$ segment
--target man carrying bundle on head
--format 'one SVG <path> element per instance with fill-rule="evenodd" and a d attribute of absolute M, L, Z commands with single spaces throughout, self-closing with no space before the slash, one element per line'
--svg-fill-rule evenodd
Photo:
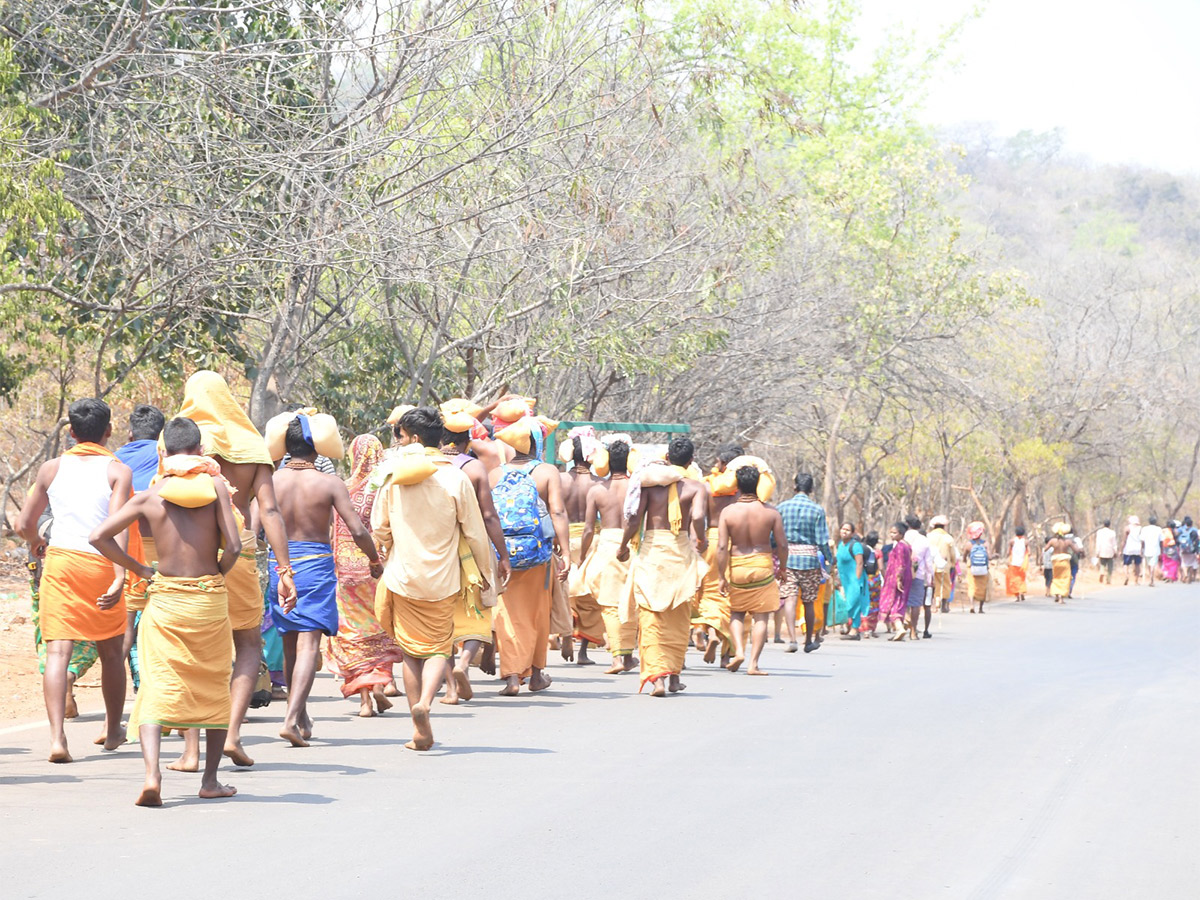
<path fill-rule="evenodd" d="M 17 531 L 29 544 L 34 556 L 45 556 L 40 588 L 40 631 L 47 645 L 43 687 L 51 734 L 50 763 L 71 763 L 63 724 L 68 687 L 67 670 L 75 641 L 95 641 L 102 668 L 102 690 L 105 708 L 104 750 L 114 750 L 126 740 L 120 722 L 125 694 L 123 644 L 126 627 L 126 610 L 123 597 L 126 581 L 126 571 L 103 557 L 88 540 L 93 529 L 124 506 L 132 493 L 132 472 L 105 447 L 111 436 L 111 412 L 103 401 L 88 398 L 75 401 L 68 409 L 71 436 L 78 442 L 59 457 L 43 463 L 17 523 Z M 49 504 L 56 516 L 48 545 L 38 531 L 38 520 Z M 125 549 L 134 535 L 123 528 L 118 539 Z"/>
<path fill-rule="evenodd" d="M 232 635 L 224 577 L 236 563 L 241 546 L 229 489 L 215 461 L 200 455 L 201 432 L 187 418 L 175 418 L 164 429 L 163 477 L 100 524 L 91 535 L 92 544 L 107 558 L 149 580 L 149 598 L 138 629 L 143 681 L 130 718 L 130 727 L 139 735 L 146 769 L 145 784 L 136 802 L 140 806 L 162 806 L 159 755 L 163 728 L 206 729 L 205 766 L 199 796 L 205 799 L 233 796 L 237 789 L 220 784 L 216 778 L 231 714 L 230 676 Z M 158 571 L 129 557 L 114 538 L 140 517 L 147 521 L 156 539 Z"/>
<path fill-rule="evenodd" d="M 464 585 L 461 598 L 455 605 L 453 645 L 463 647 L 446 682 L 446 695 L 441 702 L 451 704 L 472 699 L 473 693 L 469 677 L 470 667 L 478 655 L 487 652 L 493 661 L 487 674 L 494 674 L 493 631 L 493 612 L 498 592 L 503 591 L 510 574 L 509 559 L 502 529 L 495 509 L 486 464 L 467 450 L 486 440 L 486 432 L 475 418 L 465 411 L 443 412 L 443 430 L 440 447 L 446 461 L 434 460 L 438 465 L 451 464 L 468 477 L 478 502 L 485 530 L 496 553 L 473 559 L 489 587 L 485 592 L 479 584 Z"/>
<path fill-rule="evenodd" d="M 746 463 L 735 470 L 738 492 L 736 502 L 722 511 L 719 524 L 718 568 L 721 592 L 730 596 L 734 656 L 725 668 L 736 672 L 745 658 L 745 617 L 748 612 L 753 616 L 752 650 L 747 675 L 767 675 L 759 668 L 759 659 L 766 641 L 769 617 L 779 609 L 779 589 L 776 573 L 786 569 L 788 553 L 783 521 L 778 511 L 764 504 L 759 498 L 760 470 Z"/>
<path fill-rule="evenodd" d="M 625 501 L 630 481 L 628 463 L 631 448 L 627 440 L 610 441 L 607 449 L 609 477 L 589 489 L 579 552 L 583 561 L 577 576 L 584 591 L 598 602 L 605 629 L 608 648 L 612 656 L 612 665 L 604 674 L 618 674 L 632 670 L 639 664 L 634 655 L 637 643 L 638 629 L 636 618 L 621 622 L 619 609 L 629 569 L 629 561 L 616 558 L 622 541 Z M 601 526 L 596 540 L 596 522 Z"/>
<path fill-rule="evenodd" d="M 333 636 L 339 632 L 336 569 L 330 539 L 335 512 L 358 547 L 367 557 L 370 577 L 379 578 L 383 570 L 374 542 L 352 503 L 345 483 L 334 475 L 318 472 L 315 463 L 318 454 L 335 460 L 345 453 L 335 421 L 331 416 L 306 411 L 279 415 L 267 423 L 267 444 L 273 458 L 283 458 L 285 451 L 289 461 L 274 474 L 275 492 L 288 536 L 288 564 L 269 559 L 269 589 L 273 619 L 283 638 L 288 696 L 287 710 L 280 736 L 296 747 L 308 747 L 313 725 L 306 703 L 317 671 L 322 635 Z M 295 588 L 294 603 L 280 600 L 279 585 L 283 575 L 291 575 Z"/>
<path fill-rule="evenodd" d="M 568 522 L 562 501 L 560 475 L 556 467 L 540 459 L 548 426 L 532 414 L 523 416 L 495 433 L 497 437 L 515 452 L 510 461 L 489 474 L 494 500 L 501 523 L 513 573 L 497 605 L 494 620 L 501 677 L 507 682 L 500 694 L 514 697 L 526 678 L 533 693 L 548 688 L 552 681 L 544 672 L 551 626 L 552 578 L 565 583 L 571 565 L 562 556 L 569 546 Z M 569 629 L 563 639 L 570 641 Z"/>
<path fill-rule="evenodd" d="M 604 621 L 598 601 L 583 586 L 579 577 L 579 567 L 583 561 L 582 552 L 582 537 L 586 524 L 593 524 L 586 519 L 588 493 L 591 489 L 603 483 L 603 479 L 593 473 L 592 463 L 598 459 L 605 459 L 604 451 L 591 426 L 579 426 L 568 431 L 568 440 L 563 443 L 561 456 L 571 467 L 560 476 L 564 504 L 569 524 L 570 556 L 572 575 L 568 582 L 568 597 L 574 625 L 573 637 L 581 642 L 576 663 L 581 666 L 595 664 L 587 655 L 588 645 L 600 645 L 604 639 Z"/>
<path fill-rule="evenodd" d="M 435 744 L 429 715 L 432 702 L 447 676 L 453 648 L 455 614 L 466 590 L 488 591 L 489 583 L 478 561 L 487 559 L 492 552 L 477 498 L 469 477 L 447 461 L 439 446 L 443 436 L 443 422 L 437 408 L 421 407 L 407 411 L 399 420 L 399 448 L 372 510 L 372 530 L 387 559 L 376 601 L 376 616 L 404 651 L 403 682 L 415 733 L 406 748 L 425 752 Z"/>
<path fill-rule="evenodd" d="M 737 500 L 737 488 L 735 472 L 728 470 L 728 464 L 744 454 L 743 448 L 736 444 L 727 444 L 718 451 L 716 465 L 705 481 L 707 492 L 707 543 L 704 560 L 707 569 L 697 597 L 697 607 L 693 620 L 695 631 L 695 646 L 704 652 L 704 662 L 713 663 L 719 648 L 721 652 L 721 665 L 726 666 L 732 657 L 731 616 L 729 596 L 720 590 L 720 573 L 717 566 L 718 524 L 722 511 Z"/>
<path fill-rule="evenodd" d="M 193 374 L 185 384 L 184 399 L 178 416 L 192 420 L 200 429 L 203 453 L 217 461 L 221 474 L 233 489 L 233 503 L 242 519 L 240 536 L 243 551 L 225 579 L 234 650 L 230 720 L 224 753 L 238 766 L 252 766 L 254 762 L 241 746 L 240 729 L 248 709 L 258 675 L 261 656 L 264 603 L 256 562 L 257 531 L 260 526 L 284 573 L 279 582 L 279 598 L 282 603 L 294 597 L 287 550 L 287 533 L 276 503 L 273 479 L 274 465 L 263 438 L 235 399 L 221 374 L 204 369 Z M 191 733 L 185 757 L 178 762 L 178 768 L 194 770 L 198 763 L 198 739 Z M 251 500 L 257 500 L 256 519 L 251 518 Z"/>
<path fill-rule="evenodd" d="M 652 684 L 651 696 L 660 697 L 685 689 L 679 678 L 683 668 L 691 622 L 691 604 L 705 572 L 700 554 L 705 548 L 705 489 L 702 483 L 686 476 L 685 469 L 693 463 L 694 447 L 690 438 L 678 437 L 669 442 L 666 462 L 651 462 L 640 469 L 626 499 L 627 522 L 616 558 L 623 561 L 629 559 L 629 542 L 642 530 L 641 542 L 630 568 L 621 609 L 621 622 L 638 621 L 640 630 L 639 649 L 641 676 L 639 691 L 648 683 Z"/>

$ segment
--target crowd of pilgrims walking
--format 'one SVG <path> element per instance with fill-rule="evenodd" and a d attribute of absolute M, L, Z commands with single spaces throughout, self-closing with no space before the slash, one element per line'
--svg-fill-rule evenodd
<path fill-rule="evenodd" d="M 817 651 L 832 629 L 849 641 L 887 635 L 891 641 L 929 639 L 933 610 L 949 611 L 961 574 L 972 613 L 985 611 L 992 571 L 982 523 L 971 523 L 961 544 L 949 534 L 946 516 L 896 522 L 883 543 L 846 522 L 832 541 L 824 509 L 812 499 L 813 478 L 799 473 L 792 498 L 771 506 L 777 483 L 769 464 L 735 446 L 722 447 L 708 476 L 696 466 L 691 439 L 676 436 L 661 455 L 635 446 L 627 435 L 599 436 L 588 426 L 570 429 L 559 453 L 565 472 L 543 459 L 548 436 L 559 424 L 538 414 L 531 398 L 509 396 L 484 407 L 459 398 L 434 407 L 398 406 L 389 417 L 391 448 L 369 433 L 355 437 L 346 453 L 334 418 L 308 408 L 280 414 L 258 431 L 218 373 L 200 370 L 187 381 L 180 410 L 169 422 L 154 406 L 136 406 L 130 418 L 129 442 L 110 452 L 111 412 L 99 399 L 80 399 L 69 407 L 71 447 L 42 466 L 17 524 L 37 569 L 33 600 L 53 763 L 71 762 L 63 721 L 77 714 L 71 686 L 98 658 L 106 716 L 97 744 L 114 751 L 130 736 L 140 741 L 147 774 L 137 804 L 162 805 L 161 738 L 175 729 L 184 735 L 184 751 L 168 768 L 200 771 L 200 730 L 206 733 L 200 798 L 227 797 L 237 792 L 216 778 L 221 757 L 252 767 L 240 738 L 248 707 L 286 698 L 280 737 L 295 747 L 308 747 L 316 726 L 306 703 L 322 663 L 339 679 L 342 693 L 368 718 L 392 708 L 397 665 L 414 732 L 405 747 L 421 752 L 433 747 L 432 704 L 468 702 L 473 696 L 472 669 L 500 677 L 504 697 L 551 687 L 546 660 L 552 649 L 581 666 L 606 647 L 611 677 L 637 671 L 638 690 L 660 698 L 681 692 L 686 651 L 692 646 L 707 665 L 762 677 L 761 654 L 772 632 L 788 653 Z M 1195 528 L 1160 529 L 1131 520 L 1124 533 L 1123 561 L 1135 578 L 1166 571 L 1167 547 L 1177 547 L 1183 572 L 1196 571 Z M 1062 524 L 1045 544 L 1047 595 L 1068 600 L 1082 547 Z M 1019 528 L 1006 559 L 1007 591 L 1022 600 L 1033 550 Z M 1101 531 L 1096 551 L 1111 581 L 1113 548 Z M 129 663 L 136 695 L 127 725 L 121 724 Z M 347 457 L 349 478 L 337 478 L 330 460 Z M 260 581 L 259 539 L 269 548 Z"/>

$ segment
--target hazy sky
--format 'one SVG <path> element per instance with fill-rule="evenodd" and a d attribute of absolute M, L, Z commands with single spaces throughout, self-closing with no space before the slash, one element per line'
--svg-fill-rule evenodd
<path fill-rule="evenodd" d="M 1176 172 L 1200 172 L 1200 0 L 989 0 L 981 17 L 969 22 L 953 54 L 961 61 L 957 70 L 943 73 L 929 89 L 926 117 L 930 123 L 990 122 L 1004 136 L 1025 129 L 1043 131 L 1062 126 L 1067 150 L 1084 154 L 1100 162 L 1132 162 Z M 975 0 L 862 0 L 861 32 L 867 45 L 891 23 L 928 35 L 973 9 Z"/>

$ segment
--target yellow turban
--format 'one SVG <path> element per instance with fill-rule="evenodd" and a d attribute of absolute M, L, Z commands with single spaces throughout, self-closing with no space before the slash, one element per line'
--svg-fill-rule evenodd
<path fill-rule="evenodd" d="M 468 413 L 462 411 L 446 413 L 443 408 L 444 423 L 443 423 L 445 430 L 458 434 L 469 432 L 478 424 L 477 419 Z"/>

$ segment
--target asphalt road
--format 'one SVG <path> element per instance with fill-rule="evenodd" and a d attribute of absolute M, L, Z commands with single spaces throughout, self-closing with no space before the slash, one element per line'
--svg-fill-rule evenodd
<path fill-rule="evenodd" d="M 764 679 L 712 670 L 690 655 L 686 694 L 660 699 L 634 695 L 636 679 L 554 664 L 555 685 L 542 695 L 499 698 L 490 683 L 466 706 L 434 709 L 438 748 L 424 755 L 402 749 L 411 729 L 399 707 L 380 719 L 359 720 L 325 675 L 313 692 L 318 738 L 310 749 L 292 749 L 275 737 L 283 709 L 275 703 L 248 726 L 246 744 L 259 763 L 251 770 L 222 770 L 240 794 L 229 801 L 196 800 L 197 776 L 166 772 L 162 810 L 135 808 L 142 770 L 136 744 L 106 755 L 90 747 L 101 717 L 92 714 L 67 727 L 76 762 L 66 767 L 45 763 L 46 727 L 0 728 L 0 897 L 126 898 L 136 893 L 221 897 L 441 896 L 622 898 L 835 897 L 858 898 L 1194 898 L 1200 895 L 1200 589 L 1199 585 L 1115 590 L 1060 607 L 1044 600 L 997 604 L 984 617 L 957 612 L 943 617 L 932 640 L 911 644 L 828 641 L 819 653 L 788 656 L 769 645 Z M 179 751 L 175 738 L 164 745 L 165 762 Z"/>

